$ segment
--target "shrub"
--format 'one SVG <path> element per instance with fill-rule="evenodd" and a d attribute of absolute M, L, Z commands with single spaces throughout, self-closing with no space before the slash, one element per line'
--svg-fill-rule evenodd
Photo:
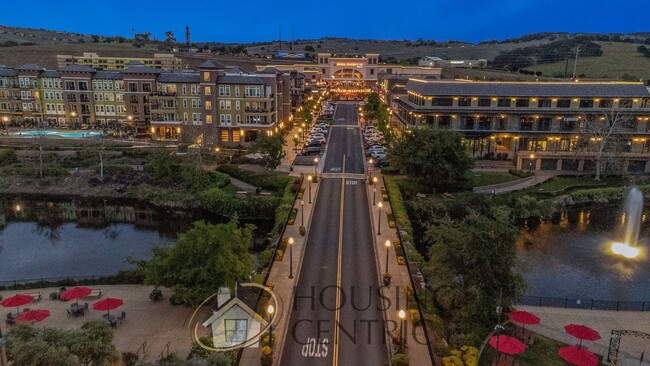
<path fill-rule="evenodd" d="M 306 229 L 304 225 L 301 225 L 299 228 L 299 232 L 301 236 L 305 236 L 306 232 Z"/>
<path fill-rule="evenodd" d="M 270 247 L 268 247 L 260 253 L 259 258 L 259 268 L 262 269 L 266 267 L 270 264 L 274 254 L 275 250 L 274 248 Z"/>
<path fill-rule="evenodd" d="M 133 170 L 132 166 L 124 164 L 117 164 L 115 165 L 104 165 L 104 174 L 107 175 L 116 175 L 124 173 L 128 173 L 133 172 Z M 99 167 L 97 168 L 98 172 L 99 172 Z"/>
<path fill-rule="evenodd" d="M 0 166 L 3 166 L 11 164 L 15 162 L 16 160 L 16 154 L 14 150 L 12 149 L 0 149 Z"/>
<path fill-rule="evenodd" d="M 405 257 L 401 256 L 397 257 L 398 266 L 399 265 L 406 265 Z"/>
<path fill-rule="evenodd" d="M 289 216 L 289 218 L 287 222 L 288 225 L 292 225 L 294 224 L 297 217 L 298 211 L 298 209 L 297 208 L 293 208 L 290 213 Z"/>
<path fill-rule="evenodd" d="M 259 174 L 239 169 L 236 165 L 229 165 L 221 165 L 216 169 L 219 171 L 257 187 L 278 192 L 284 189 L 289 182 L 293 182 L 295 178 L 285 175 Z"/>
<path fill-rule="evenodd" d="M 261 351 L 262 351 L 261 360 L 260 358 L 261 366 L 271 366 L 273 363 L 272 349 L 268 346 L 264 346 Z"/>
<path fill-rule="evenodd" d="M 122 361 L 125 366 L 135 366 L 137 363 L 139 359 L 138 355 L 132 352 L 123 352 L 122 355 Z"/>
<path fill-rule="evenodd" d="M 276 252 L 276 260 L 278 261 L 282 261 L 284 256 L 284 251 L 279 249 Z"/>
<path fill-rule="evenodd" d="M 392 212 L 387 210 L 386 213 L 389 227 L 391 228 L 395 228 L 396 226 L 395 220 L 394 216 Z"/>
<path fill-rule="evenodd" d="M 397 257 L 404 256 L 404 252 L 403 248 L 399 239 L 395 239 L 393 243 L 394 249 Z"/>
<path fill-rule="evenodd" d="M 383 201 L 388 201 L 388 195 L 385 187 L 382 187 L 381 190 L 381 196 Z"/>
<path fill-rule="evenodd" d="M 412 323 L 414 327 L 420 325 L 421 323 L 421 319 L 419 311 L 416 309 L 409 309 L 409 312 Z"/>
<path fill-rule="evenodd" d="M 516 176 L 520 178 L 526 178 L 528 177 L 533 176 L 536 174 L 534 172 L 522 171 L 524 170 L 509 169 L 509 174 Z"/>
<path fill-rule="evenodd" d="M 408 366 L 409 364 L 409 360 L 407 355 L 402 353 L 397 353 L 392 356 L 392 365 L 397 366 Z"/>

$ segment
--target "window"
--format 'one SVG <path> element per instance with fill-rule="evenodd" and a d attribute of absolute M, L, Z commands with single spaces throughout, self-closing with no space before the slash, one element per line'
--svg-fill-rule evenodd
<path fill-rule="evenodd" d="M 601 99 L 599 103 L 599 108 L 612 108 L 613 104 L 613 101 L 610 99 Z"/>
<path fill-rule="evenodd" d="M 525 108 L 529 107 L 529 100 L 527 99 L 517 99 L 516 102 L 516 107 L 521 108 Z"/>
<path fill-rule="evenodd" d="M 236 123 L 238 126 L 241 122 L 241 117 L 238 113 L 236 116 Z"/>
<path fill-rule="evenodd" d="M 205 104 L 205 109 L 207 110 L 211 110 L 212 108 L 212 106 L 211 101 L 206 101 Z"/>
<path fill-rule="evenodd" d="M 131 82 L 128 83 L 128 88 L 129 92 L 137 92 L 137 83 Z"/>
<path fill-rule="evenodd" d="M 469 117 L 464 117 L 464 122 L 462 128 L 466 130 L 470 130 L 474 129 L 474 125 L 475 119 L 474 117 L 468 116 Z"/>
<path fill-rule="evenodd" d="M 212 115 L 208 114 L 207 116 L 206 114 L 206 122 L 210 124 L 212 123 Z"/>
<path fill-rule="evenodd" d="M 549 99 L 539 99 L 538 103 L 538 107 L 541 108 L 550 108 L 551 106 L 551 102 L 553 102 Z"/>
<path fill-rule="evenodd" d="M 219 85 L 219 95 L 222 96 L 230 96 L 230 85 Z"/>
<path fill-rule="evenodd" d="M 183 109 L 184 108 L 188 108 L 188 101 L 187 99 L 183 99 L 182 102 Z"/>
<path fill-rule="evenodd" d="M 206 81 L 210 81 L 210 72 L 205 71 L 207 72 L 203 72 L 203 80 Z M 207 86 L 206 89 L 208 88 Z"/>
<path fill-rule="evenodd" d="M 478 118 L 478 129 L 481 130 L 491 130 L 492 128 L 491 124 L 492 120 L 492 117 L 484 116 Z"/>
<path fill-rule="evenodd" d="M 580 102 L 579 107 L 582 108 L 593 108 L 594 104 L 594 100 L 590 99 L 581 99 Z"/>
<path fill-rule="evenodd" d="M 190 91 L 191 95 L 196 95 L 197 93 L 197 85 L 190 85 Z"/>
<path fill-rule="evenodd" d="M 458 106 L 471 106 L 471 98 L 460 98 L 458 101 Z"/>
<path fill-rule="evenodd" d="M 511 100 L 506 98 L 501 98 L 499 99 L 498 100 L 498 107 L 510 107 L 511 105 Z"/>
<path fill-rule="evenodd" d="M 531 131 L 533 126 L 533 118 L 531 117 L 520 117 L 520 130 L 523 131 Z"/>
<path fill-rule="evenodd" d="M 232 136 L 232 142 L 240 142 L 241 136 L 241 131 L 238 129 L 234 130 L 233 129 Z"/>
<path fill-rule="evenodd" d="M 539 119 L 538 120 L 538 131 L 550 131 L 551 122 L 551 118 L 549 117 L 544 117 Z"/>
<path fill-rule="evenodd" d="M 451 98 L 436 98 L 432 100 L 432 105 L 435 106 L 452 106 L 453 104 L 453 99 Z"/>
<path fill-rule="evenodd" d="M 248 97 L 260 97 L 261 95 L 261 87 L 259 86 L 246 86 L 245 89 L 245 96 Z"/>
<path fill-rule="evenodd" d="M 204 89 L 204 95 L 211 95 L 211 88 L 210 86 L 206 86 Z"/>
<path fill-rule="evenodd" d="M 231 102 L 230 100 L 226 100 L 225 103 L 225 108 L 226 110 L 230 110 L 231 108 Z"/>
<path fill-rule="evenodd" d="M 235 101 L 235 104 L 236 110 L 240 110 L 240 101 Z M 237 88 L 236 90 L 238 90 Z"/>
<path fill-rule="evenodd" d="M 559 99 L 557 102 L 556 107 L 559 108 L 570 108 L 571 102 L 571 100 L 569 99 Z"/>
<path fill-rule="evenodd" d="M 143 92 L 151 92 L 152 88 L 151 90 L 151 83 L 144 83 L 142 84 Z"/>
<path fill-rule="evenodd" d="M 491 105 L 491 100 L 488 98 L 480 98 L 478 101 L 478 106 L 481 107 L 490 107 Z"/>
<path fill-rule="evenodd" d="M 619 108 L 632 108 L 633 104 L 633 103 L 632 99 L 627 99 L 627 98 L 625 99 L 621 99 L 619 102 Z"/>
<path fill-rule="evenodd" d="M 237 84 L 237 86 L 234 86 L 235 94 L 235 96 L 239 97 L 240 95 L 240 88 Z"/>
<path fill-rule="evenodd" d="M 578 122 L 578 118 L 565 118 L 561 121 L 560 126 L 560 130 L 563 131 L 573 131 L 576 129 Z"/>
<path fill-rule="evenodd" d="M 104 100 L 109 101 L 114 101 L 114 94 L 109 93 L 105 93 L 104 96 Z"/>
<path fill-rule="evenodd" d="M 66 81 L 65 84 L 65 90 L 76 90 L 75 84 L 74 81 Z"/>
<path fill-rule="evenodd" d="M 130 95 L 130 103 L 135 104 L 139 103 L 138 102 L 138 97 L 136 95 L 132 95 L 131 97 Z"/>
<path fill-rule="evenodd" d="M 186 111 L 183 115 L 183 120 L 186 124 L 187 123 L 189 119 L 188 117 L 188 113 Z"/>
<path fill-rule="evenodd" d="M 186 84 L 182 84 L 182 95 L 187 95 L 187 88 Z"/>

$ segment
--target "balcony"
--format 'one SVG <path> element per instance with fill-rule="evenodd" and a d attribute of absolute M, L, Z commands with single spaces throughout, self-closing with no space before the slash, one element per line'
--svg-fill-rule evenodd
<path fill-rule="evenodd" d="M 151 96 L 168 97 L 174 97 L 178 94 L 176 92 L 158 91 L 159 92 L 154 92 L 150 93 Z"/>
<path fill-rule="evenodd" d="M 259 108 L 245 107 L 245 112 L 250 113 L 268 113 L 273 112 L 273 109 L 271 108 Z"/>

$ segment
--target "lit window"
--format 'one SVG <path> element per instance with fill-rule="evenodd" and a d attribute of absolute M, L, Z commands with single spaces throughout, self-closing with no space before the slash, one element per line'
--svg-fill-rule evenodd
<path fill-rule="evenodd" d="M 203 75 L 203 80 L 206 81 L 210 81 L 210 73 L 208 72 L 204 72 Z"/>

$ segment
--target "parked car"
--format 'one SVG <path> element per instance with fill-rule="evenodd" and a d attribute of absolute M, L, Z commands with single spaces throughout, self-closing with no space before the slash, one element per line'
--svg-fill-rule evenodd
<path fill-rule="evenodd" d="M 385 152 L 386 150 L 383 146 L 377 145 L 373 145 L 369 147 L 368 150 L 372 152 L 375 151 Z"/>
<path fill-rule="evenodd" d="M 317 138 L 321 138 L 325 139 L 326 138 L 324 134 L 320 133 L 315 133 L 311 135 L 310 136 L 311 139 Z"/>
<path fill-rule="evenodd" d="M 316 155 L 320 154 L 320 146 L 309 146 L 307 147 L 306 147 L 301 150 L 301 155 Z"/>
<path fill-rule="evenodd" d="M 374 166 L 377 167 L 381 168 L 384 167 L 389 166 L 389 161 L 385 158 L 375 158 L 374 161 Z"/>
<path fill-rule="evenodd" d="M 376 151 L 372 151 L 371 153 L 371 157 L 375 159 L 386 159 L 386 153 L 384 152 Z"/>
<path fill-rule="evenodd" d="M 326 143 L 326 139 L 323 137 L 315 137 L 310 140 L 310 144 L 314 142 L 317 142 L 321 144 L 325 144 Z"/>

